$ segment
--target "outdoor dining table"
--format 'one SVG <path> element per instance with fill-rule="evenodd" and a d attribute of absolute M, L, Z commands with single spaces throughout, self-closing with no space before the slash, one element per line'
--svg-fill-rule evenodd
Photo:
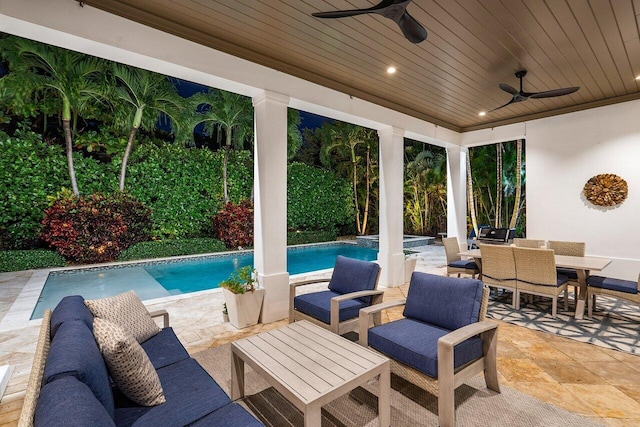
<path fill-rule="evenodd" d="M 557 267 L 574 269 L 577 273 L 579 285 L 579 294 L 576 304 L 575 319 L 584 319 L 585 304 L 587 297 L 587 278 L 591 271 L 599 271 L 603 269 L 612 262 L 610 259 L 588 256 L 577 256 L 555 255 L 555 262 Z M 467 257 L 474 258 L 479 269 L 481 278 L 482 270 L 481 259 L 482 257 L 480 249 L 470 249 L 472 250 L 463 251 L 458 254 L 462 257 Z"/>

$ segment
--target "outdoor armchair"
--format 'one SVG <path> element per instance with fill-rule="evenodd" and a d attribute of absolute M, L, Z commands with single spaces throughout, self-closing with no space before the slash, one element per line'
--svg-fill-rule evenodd
<path fill-rule="evenodd" d="M 596 295 L 599 295 L 617 298 L 640 304 L 640 274 L 637 282 L 594 275 L 588 277 L 587 281 L 588 287 L 588 316 L 591 317 L 596 301 Z"/>
<path fill-rule="evenodd" d="M 455 426 L 455 389 L 468 379 L 483 371 L 488 389 L 500 392 L 497 374 L 496 354 L 497 346 L 497 323 L 485 320 L 489 290 L 480 280 L 451 278 L 416 272 L 412 276 L 406 300 L 391 301 L 360 310 L 360 322 L 359 341 L 361 345 L 370 347 L 388 356 L 391 360 L 392 372 L 438 395 L 438 414 L 440 427 Z M 380 314 L 383 310 L 404 305 L 404 318 L 370 328 L 371 316 Z"/>
<path fill-rule="evenodd" d="M 297 295 L 296 291 L 299 286 L 328 282 L 326 279 L 310 280 L 290 284 L 289 319 L 290 323 L 301 319 L 305 319 L 341 335 L 348 332 L 358 330 L 358 313 L 360 309 L 382 302 L 383 291 L 377 289 L 380 272 L 380 266 L 376 263 L 338 256 L 333 271 L 327 290 Z"/>
<path fill-rule="evenodd" d="M 468 274 L 475 278 L 475 275 L 481 273 L 476 263 L 472 260 L 462 260 L 460 255 L 457 254 L 463 250 L 460 245 L 456 237 L 452 237 L 450 238 L 443 238 L 442 240 L 445 250 L 447 262 L 447 275 L 456 274 L 459 278 L 461 274 Z"/>

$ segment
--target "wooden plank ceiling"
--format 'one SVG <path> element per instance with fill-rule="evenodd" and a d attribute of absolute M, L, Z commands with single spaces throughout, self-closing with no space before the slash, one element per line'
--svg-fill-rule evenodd
<path fill-rule="evenodd" d="M 466 131 L 527 120 L 640 98 L 640 45 L 640 0 L 414 0 L 406 10 L 428 30 L 428 38 L 418 45 L 406 41 L 395 22 L 373 14 L 330 20 L 311 17 L 312 12 L 372 7 L 376 0 L 86 0 L 85 3 L 237 56 L 411 115 L 457 131 Z M 580 85 L 580 91 L 562 97 L 530 100 L 510 105 L 481 117 L 478 112 L 491 110 L 509 101 L 512 97 L 497 86 L 505 82 L 518 90 L 519 84 L 513 73 L 522 69 L 529 71 L 524 79 L 524 91 L 533 92 Z M 391 64 L 397 68 L 395 75 L 387 75 L 386 70 Z"/>

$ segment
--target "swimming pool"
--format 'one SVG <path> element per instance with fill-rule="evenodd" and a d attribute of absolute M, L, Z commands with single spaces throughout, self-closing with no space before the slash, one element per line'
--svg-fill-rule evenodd
<path fill-rule="evenodd" d="M 54 308 L 65 295 L 81 295 L 86 299 L 93 299 L 111 296 L 133 289 L 141 299 L 145 300 L 217 288 L 220 282 L 228 277 L 230 273 L 239 267 L 253 264 L 253 251 L 245 251 L 231 254 L 219 254 L 201 257 L 177 259 L 94 268 L 55 271 L 50 273 L 31 316 L 31 320 L 41 318 L 46 308 Z M 370 261 L 377 259 L 377 251 L 347 243 L 332 243 L 290 247 L 287 251 L 287 263 L 288 271 L 291 275 L 332 268 L 338 255 Z"/>

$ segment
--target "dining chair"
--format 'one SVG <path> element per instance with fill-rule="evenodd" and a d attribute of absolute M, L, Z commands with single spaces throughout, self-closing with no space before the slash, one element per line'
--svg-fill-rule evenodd
<path fill-rule="evenodd" d="M 556 268 L 554 251 L 549 249 L 543 249 L 523 248 L 513 247 L 516 269 L 516 276 L 517 282 L 515 300 L 516 298 L 516 309 L 520 309 L 520 296 L 522 293 L 549 297 L 552 299 L 552 317 L 555 318 L 557 313 L 557 300 L 559 295 L 564 291 L 564 309 L 568 311 L 568 300 L 566 290 L 568 278 L 557 273 Z"/>
<path fill-rule="evenodd" d="M 512 301 L 512 306 L 516 308 L 516 289 L 517 285 L 516 276 L 516 270 L 513 247 L 509 246 L 484 244 L 479 244 L 480 248 L 482 263 L 482 280 L 485 285 L 492 288 L 509 290 L 513 292 Z"/>
<path fill-rule="evenodd" d="M 548 241 L 548 249 L 552 249 L 556 255 L 584 257 L 586 247 L 585 242 L 563 241 Z M 558 267 L 556 272 L 568 278 L 568 286 L 573 286 L 574 296 L 574 302 L 577 301 L 580 284 L 578 280 L 577 270 L 568 268 Z"/>
<path fill-rule="evenodd" d="M 600 276 L 591 276 L 587 279 L 588 289 L 588 316 L 591 317 L 596 303 L 596 296 L 599 295 L 618 298 L 640 304 L 640 274 L 637 282 Z"/>
<path fill-rule="evenodd" d="M 459 278 L 461 274 L 470 274 L 475 279 L 476 274 L 481 273 L 476 263 L 472 260 L 464 260 L 458 254 L 463 249 L 460 245 L 456 237 L 442 238 L 447 261 L 447 275 L 456 274 Z"/>
<path fill-rule="evenodd" d="M 543 240 L 530 239 L 522 238 L 515 238 L 513 239 L 513 243 L 516 247 L 539 248 L 544 247 L 545 245 L 545 241 Z"/>
<path fill-rule="evenodd" d="M 341 335 L 358 329 L 358 320 L 359 310 L 374 304 L 381 303 L 384 291 L 377 289 L 381 268 L 377 263 L 350 258 L 342 256 L 338 256 L 335 263 L 331 279 L 315 279 L 292 283 L 290 284 L 289 323 L 302 319 L 307 320 Z M 328 282 L 328 289 L 316 292 L 311 292 L 296 296 L 296 290 L 301 286 L 321 283 Z"/>

